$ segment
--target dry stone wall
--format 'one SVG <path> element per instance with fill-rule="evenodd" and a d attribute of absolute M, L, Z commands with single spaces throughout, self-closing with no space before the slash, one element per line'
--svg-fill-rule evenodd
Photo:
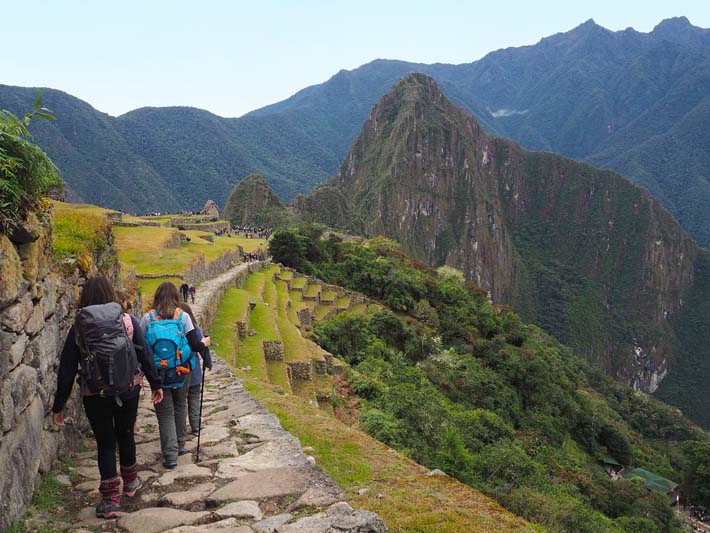
<path fill-rule="evenodd" d="M 81 430 L 88 428 L 78 400 L 74 397 L 67 406 L 67 429 L 63 432 L 56 431 L 51 421 L 50 412 L 56 385 L 56 371 L 65 336 L 72 323 L 80 289 L 86 278 L 70 261 L 61 264 L 61 273 L 52 271 L 52 240 L 51 225 L 39 223 L 32 215 L 22 231 L 10 237 L 0 234 L 0 532 L 4 530 L 24 512 L 41 477 L 49 471 L 60 449 L 78 442 Z M 96 257 L 92 265 L 116 265 L 109 257 Z M 116 280 L 116 271 L 106 272 Z"/>
<path fill-rule="evenodd" d="M 243 253 L 243 249 L 239 247 L 233 251 L 227 252 L 217 259 L 209 264 L 206 264 L 203 257 L 200 257 L 198 261 L 187 271 L 182 276 L 187 283 L 196 285 L 200 282 L 220 276 L 223 273 L 240 263 Z"/>

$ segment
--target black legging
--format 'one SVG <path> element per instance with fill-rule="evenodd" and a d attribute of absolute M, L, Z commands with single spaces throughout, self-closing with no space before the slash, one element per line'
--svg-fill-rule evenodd
<path fill-rule="evenodd" d="M 116 460 L 116 444 L 118 444 L 120 462 L 121 466 L 128 467 L 133 466 L 136 462 L 136 450 L 134 436 L 134 425 L 136 420 L 139 396 L 122 401 L 122 406 L 118 405 L 113 397 L 84 396 L 83 401 L 86 413 L 97 443 L 98 465 L 102 481 L 117 477 Z"/>

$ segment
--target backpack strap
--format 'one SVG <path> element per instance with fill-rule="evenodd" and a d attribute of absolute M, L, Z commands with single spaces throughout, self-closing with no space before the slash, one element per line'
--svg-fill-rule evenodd
<path fill-rule="evenodd" d="M 151 322 L 156 322 L 160 320 L 160 319 L 155 309 L 152 309 L 149 313 L 149 318 Z"/>
<path fill-rule="evenodd" d="M 127 313 L 123 313 L 122 316 L 123 322 L 127 332 L 129 339 L 133 340 L 134 330 L 132 321 L 130 317 Z"/>
<path fill-rule="evenodd" d="M 173 315 L 173 320 L 179 320 L 181 317 L 182 311 L 178 306 L 175 310 L 174 317 Z"/>

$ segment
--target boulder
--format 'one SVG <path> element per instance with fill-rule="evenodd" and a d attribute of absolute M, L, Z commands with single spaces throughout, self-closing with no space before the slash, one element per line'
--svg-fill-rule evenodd
<path fill-rule="evenodd" d="M 15 413 L 14 402 L 12 396 L 12 381 L 8 379 L 0 382 L 0 433 L 6 432 L 13 428 L 15 424 L 14 411 Z"/>
<path fill-rule="evenodd" d="M 11 233 L 11 240 L 16 244 L 24 244 L 36 241 L 43 233 L 44 227 L 40 222 L 36 214 L 34 213 L 30 213 L 23 222 L 18 225 Z"/>
<path fill-rule="evenodd" d="M 29 292 L 25 292 L 20 301 L 6 308 L 0 315 L 0 325 L 8 331 L 20 332 L 32 314 L 33 308 L 31 296 Z"/>

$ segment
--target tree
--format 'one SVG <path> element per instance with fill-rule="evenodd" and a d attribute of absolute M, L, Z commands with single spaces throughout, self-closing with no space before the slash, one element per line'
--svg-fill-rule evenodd
<path fill-rule="evenodd" d="M 690 441 L 685 444 L 683 450 L 686 464 L 684 474 L 683 487 L 683 491 L 687 496 L 690 501 L 710 507 L 710 441 Z"/>
<path fill-rule="evenodd" d="M 282 230 L 274 233 L 269 242 L 269 253 L 275 261 L 289 267 L 299 270 L 306 270 L 307 264 L 306 256 L 308 249 L 308 239 L 294 230 Z"/>

